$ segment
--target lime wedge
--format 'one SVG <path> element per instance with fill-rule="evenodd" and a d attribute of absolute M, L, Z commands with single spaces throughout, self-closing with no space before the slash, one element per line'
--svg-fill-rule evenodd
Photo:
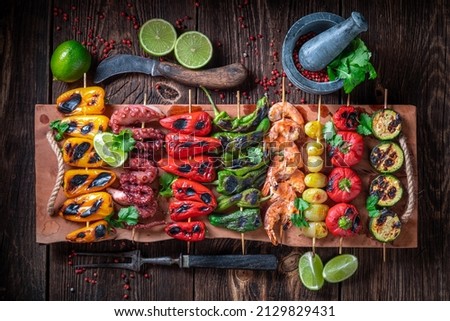
<path fill-rule="evenodd" d="M 184 33 L 177 39 L 174 50 L 175 56 L 178 62 L 182 65 L 187 68 L 193 69 L 197 69 L 202 67 L 206 65 L 211 59 L 213 54 L 213 48 L 211 42 L 208 37 L 201 33 L 196 31 L 189 31 Z"/>
<path fill-rule="evenodd" d="M 127 158 L 128 154 L 122 151 L 114 149 L 113 146 L 114 134 L 107 132 L 102 132 L 96 134 L 93 139 L 94 147 L 97 153 L 106 163 L 112 167 L 118 167 L 124 164 L 124 163 Z"/>
<path fill-rule="evenodd" d="M 139 42 L 142 48 L 148 53 L 155 56 L 163 56 L 169 54 L 174 48 L 176 42 L 177 36 L 176 30 L 173 25 L 169 22 L 165 20 L 161 19 L 152 19 L 145 22 L 141 27 L 139 31 Z"/>
<path fill-rule="evenodd" d="M 300 279 L 305 287 L 311 290 L 317 290 L 321 289 L 324 284 L 324 279 L 322 275 L 323 268 L 323 264 L 320 257 L 312 252 L 307 252 L 300 257 L 298 266 L 299 268 L 299 273 Z"/>
<path fill-rule="evenodd" d="M 356 271 L 358 267 L 358 258 L 350 254 L 342 254 L 333 258 L 325 264 L 323 271 L 323 276 L 326 281 L 331 283 L 335 283 L 340 282 L 352 276 Z"/>

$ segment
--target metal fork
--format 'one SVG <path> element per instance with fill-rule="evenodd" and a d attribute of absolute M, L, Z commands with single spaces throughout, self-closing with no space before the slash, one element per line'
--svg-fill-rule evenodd
<path fill-rule="evenodd" d="M 80 252 L 75 254 L 78 256 L 91 256 L 128 259 L 128 262 L 107 262 L 75 265 L 75 268 L 115 268 L 126 269 L 139 272 L 143 264 L 151 264 L 168 266 L 173 265 L 177 265 L 181 268 L 209 268 L 232 269 L 261 270 L 276 270 L 278 265 L 278 261 L 275 255 L 269 254 L 239 255 L 232 254 L 228 255 L 186 255 L 180 254 L 178 258 L 167 257 L 143 258 L 139 250 L 116 253 L 94 253 Z"/>

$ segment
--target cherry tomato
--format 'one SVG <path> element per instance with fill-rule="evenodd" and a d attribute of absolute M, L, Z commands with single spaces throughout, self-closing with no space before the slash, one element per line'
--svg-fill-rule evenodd
<path fill-rule="evenodd" d="M 310 156 L 319 156 L 323 153 L 324 149 L 324 146 L 319 142 L 313 141 L 315 142 L 308 142 L 306 146 L 307 155 Z"/>
<path fill-rule="evenodd" d="M 321 137 L 322 133 L 322 125 L 319 121 L 315 120 L 317 121 L 311 121 L 306 123 L 305 126 L 305 132 L 307 136 L 313 139 L 316 139 Z"/>

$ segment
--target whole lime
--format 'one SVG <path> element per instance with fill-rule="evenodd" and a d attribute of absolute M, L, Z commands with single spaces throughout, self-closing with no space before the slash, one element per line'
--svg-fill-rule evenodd
<path fill-rule="evenodd" d="M 75 40 L 69 40 L 59 44 L 52 54 L 50 65 L 54 79 L 65 82 L 74 82 L 82 78 L 84 73 L 85 73 L 89 70 L 91 63 L 91 56 L 88 50 L 79 42 Z"/>

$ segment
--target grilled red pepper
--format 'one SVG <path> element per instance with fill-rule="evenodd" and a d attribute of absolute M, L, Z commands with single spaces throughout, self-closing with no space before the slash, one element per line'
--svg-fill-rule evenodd
<path fill-rule="evenodd" d="M 211 153 L 220 148 L 221 144 L 220 140 L 212 137 L 201 137 L 192 135 L 177 133 L 168 133 L 165 138 L 166 148 L 168 155 L 172 157 L 179 158 L 184 158 L 191 157 L 195 155 L 206 153 Z"/>
<path fill-rule="evenodd" d="M 177 200 L 169 203 L 169 208 L 170 218 L 174 221 L 183 221 L 188 219 L 206 215 L 210 214 L 214 209 L 214 207 L 207 205 L 203 202 L 189 201 L 183 201 Z"/>
<path fill-rule="evenodd" d="M 328 196 L 334 201 L 338 203 L 345 202 L 349 202 L 358 196 L 361 190 L 361 180 L 357 174 L 351 168 L 345 167 L 335 167 L 330 173 L 328 177 L 328 183 L 326 189 Z"/>
<path fill-rule="evenodd" d="M 333 166 L 338 167 L 349 167 L 354 165 L 360 162 L 363 155 L 364 145 L 362 136 L 355 132 L 347 131 L 338 131 L 333 140 L 328 146 L 328 150 Z"/>
<path fill-rule="evenodd" d="M 217 206 L 217 201 L 215 196 L 210 189 L 205 186 L 201 184 L 188 179 L 178 178 L 171 185 L 173 197 L 174 197 L 178 200 L 194 201 L 198 202 L 202 202 L 207 205 L 214 208 Z"/>
<path fill-rule="evenodd" d="M 216 176 L 216 172 L 214 166 L 214 159 L 210 157 L 203 155 L 197 155 L 190 159 L 175 159 L 170 157 L 162 159 L 158 162 L 158 166 L 165 171 L 169 173 L 199 182 L 211 182 L 215 180 Z"/>
<path fill-rule="evenodd" d="M 337 129 L 342 130 L 356 131 L 357 127 L 359 124 L 359 112 L 355 107 L 351 106 L 341 106 L 335 113 L 333 116 L 333 122 Z"/>
<path fill-rule="evenodd" d="M 206 228 L 204 223 L 201 221 L 193 221 L 191 222 L 175 222 L 171 223 L 165 227 L 165 232 L 170 236 L 176 239 L 182 240 L 190 242 L 200 241 L 205 238 L 205 232 Z"/>
<path fill-rule="evenodd" d="M 189 134 L 197 136 L 208 136 L 212 129 L 212 121 L 210 115 L 206 112 L 201 111 L 185 114 L 180 114 L 171 116 L 164 118 L 159 121 L 163 127 L 168 129 L 173 132 L 185 134 Z"/>
<path fill-rule="evenodd" d="M 325 222 L 329 232 L 335 236 L 344 237 L 356 235 L 358 233 L 359 233 L 362 227 L 360 217 L 356 207 L 350 204 L 344 203 L 339 203 L 329 209 L 326 218 Z"/>

